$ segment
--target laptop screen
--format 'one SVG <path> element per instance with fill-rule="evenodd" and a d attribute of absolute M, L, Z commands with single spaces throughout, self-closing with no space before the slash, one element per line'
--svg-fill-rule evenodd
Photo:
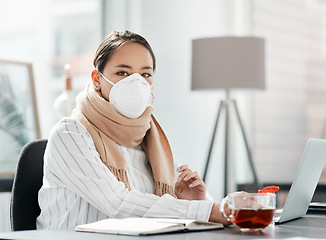
<path fill-rule="evenodd" d="M 326 160 L 326 139 L 316 139 L 310 138 L 307 143 L 299 166 L 285 203 L 282 213 L 278 222 L 280 223 L 301 217 L 306 214 L 308 208 L 313 196 L 320 177 Z"/>

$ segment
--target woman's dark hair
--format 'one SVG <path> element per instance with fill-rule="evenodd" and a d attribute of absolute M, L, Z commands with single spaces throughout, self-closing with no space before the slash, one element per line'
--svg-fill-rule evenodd
<path fill-rule="evenodd" d="M 114 31 L 107 35 L 103 41 L 102 41 L 97 50 L 95 56 L 93 63 L 95 68 L 97 68 L 98 71 L 103 72 L 104 68 L 106 64 L 109 60 L 112 55 L 118 48 L 127 43 L 138 43 L 142 45 L 147 48 L 150 53 L 152 57 L 153 63 L 153 69 L 155 72 L 156 64 L 156 60 L 152 49 L 148 42 L 147 43 L 146 39 L 139 35 L 135 33 L 126 30 L 124 31 Z"/>

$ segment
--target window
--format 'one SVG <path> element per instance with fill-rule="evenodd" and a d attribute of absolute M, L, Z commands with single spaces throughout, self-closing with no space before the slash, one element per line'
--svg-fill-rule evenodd
<path fill-rule="evenodd" d="M 46 137 L 54 123 L 58 120 L 54 114 L 53 107 L 53 103 L 55 99 L 61 92 L 64 86 L 63 82 L 64 66 L 67 62 L 71 65 L 71 69 L 73 80 L 73 87 L 76 93 L 84 88 L 89 79 L 92 68 L 92 61 L 97 46 L 101 39 L 100 7 L 101 1 L 87 0 L 33 0 L 29 1 L 17 0 L 12 1 L 8 0 L 3 0 L 0 9 L 0 19 L 4 24 L 0 25 L 0 58 L 29 62 L 33 64 L 40 119 L 42 136 Z M 12 9 L 15 9 L 14 15 Z"/>
<path fill-rule="evenodd" d="M 283 182 L 287 183 L 292 182 L 307 140 L 312 137 L 317 138 L 325 138 L 326 116 L 326 59 L 325 50 L 326 22 L 326 1 L 298 1 L 268 0 L 262 1 L 254 0 L 254 23 L 255 35 L 264 37 L 266 41 L 266 57 L 267 87 L 266 91 L 256 94 L 255 101 L 255 130 L 254 137 L 255 141 L 253 154 L 259 177 L 262 182 Z M 321 178 L 326 181 L 325 172 Z"/>

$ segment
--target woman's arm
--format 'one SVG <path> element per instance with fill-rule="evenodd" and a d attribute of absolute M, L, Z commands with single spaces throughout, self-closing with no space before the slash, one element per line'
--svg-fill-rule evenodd
<path fill-rule="evenodd" d="M 65 119 L 52 131 L 48 141 L 45 162 L 45 173 L 50 181 L 57 185 L 65 187 L 91 204 L 108 216 L 113 218 L 132 217 L 162 217 L 189 218 L 208 221 L 213 203 L 209 201 L 189 201 L 176 199 L 169 195 L 159 197 L 153 194 L 145 194 L 135 190 L 128 191 L 123 183 L 118 181 L 115 177 L 102 162 L 91 137 L 84 127 L 77 121 L 70 119 Z"/>

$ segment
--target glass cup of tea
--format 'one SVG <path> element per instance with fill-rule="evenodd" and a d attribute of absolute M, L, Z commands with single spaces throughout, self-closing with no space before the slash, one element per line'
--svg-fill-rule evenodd
<path fill-rule="evenodd" d="M 243 232 L 256 232 L 261 231 L 265 228 L 272 223 L 275 210 L 276 202 L 276 195 L 273 193 L 256 193 L 236 192 L 230 194 L 225 198 L 222 201 L 220 205 L 220 210 L 224 217 L 226 217 L 228 221 L 230 221 Z M 228 204 L 229 213 L 225 213 L 225 204 Z"/>

